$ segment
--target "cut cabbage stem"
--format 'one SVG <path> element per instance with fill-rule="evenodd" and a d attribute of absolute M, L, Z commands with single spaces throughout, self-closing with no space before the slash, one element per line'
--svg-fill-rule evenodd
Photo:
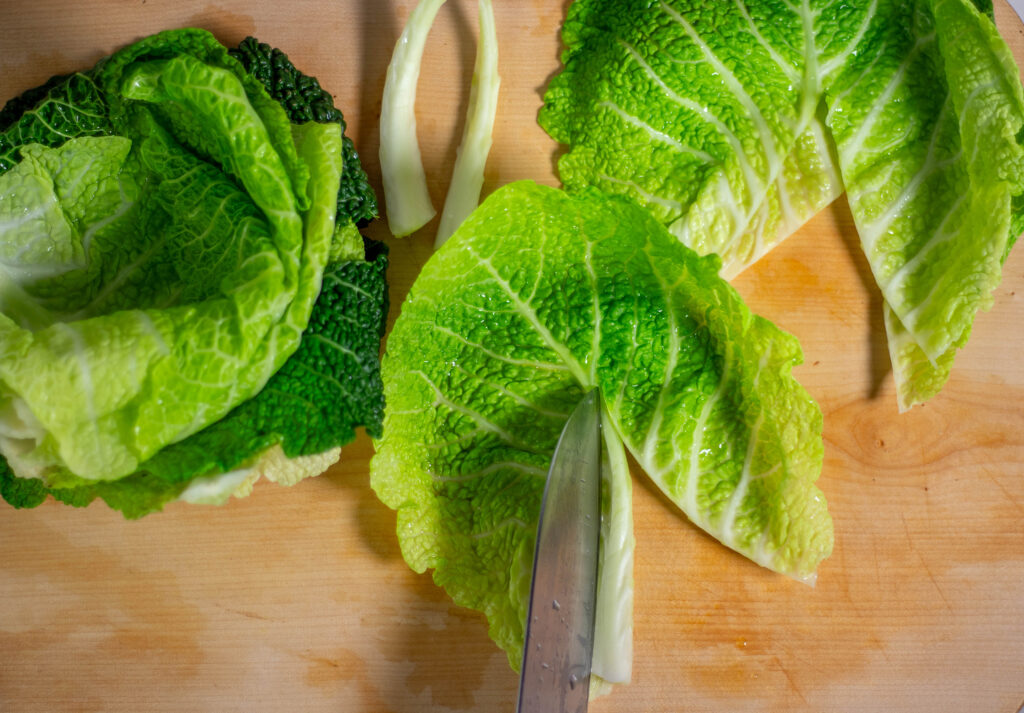
<path fill-rule="evenodd" d="M 403 237 L 416 231 L 432 219 L 436 213 L 429 195 L 416 133 L 415 98 L 425 41 L 438 11 L 446 0 L 421 0 L 411 14 L 395 47 L 387 72 L 381 107 L 379 154 L 385 198 L 385 209 L 390 231 L 397 237 Z"/>
<path fill-rule="evenodd" d="M 435 241 L 435 249 L 440 248 L 478 204 L 484 178 L 484 169 L 492 141 L 493 126 L 496 114 L 500 82 L 498 70 L 498 45 L 492 0 L 478 0 L 479 36 L 469 103 L 465 126 Z"/>
<path fill-rule="evenodd" d="M 613 428 L 602 428 L 605 447 L 602 464 L 601 558 L 598 578 L 590 698 L 610 692 L 611 684 L 629 683 L 632 675 L 634 582 L 633 575 L 635 543 L 632 507 L 632 486 L 628 461 L 622 440 Z M 606 409 L 602 414 L 605 423 L 612 423 L 612 416 Z"/>

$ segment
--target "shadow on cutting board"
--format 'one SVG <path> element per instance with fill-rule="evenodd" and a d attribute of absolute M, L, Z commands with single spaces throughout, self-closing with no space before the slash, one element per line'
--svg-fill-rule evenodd
<path fill-rule="evenodd" d="M 828 208 L 833 214 L 836 225 L 846 247 L 869 300 L 867 332 L 870 352 L 869 359 L 869 390 L 865 397 L 872 400 L 878 397 L 885 381 L 891 370 L 891 363 L 886 338 L 883 311 L 883 298 L 862 248 L 860 238 L 855 226 L 851 210 L 844 194 L 834 201 Z"/>

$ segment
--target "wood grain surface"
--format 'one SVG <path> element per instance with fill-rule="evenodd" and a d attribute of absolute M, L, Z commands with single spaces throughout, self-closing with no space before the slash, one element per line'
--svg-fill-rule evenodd
<path fill-rule="evenodd" d="M 884 338 L 881 307 L 843 198 L 734 282 L 754 309 L 800 337 L 807 361 L 795 373 L 820 404 L 825 416 L 825 463 L 820 482 L 835 520 L 836 546 L 814 589 L 761 569 L 699 532 L 634 468 L 636 534 L 634 682 L 591 704 L 591 711 L 843 711 L 1017 713 L 1024 695 L 1024 248 L 1010 255 L 992 310 L 981 315 L 943 393 L 923 407 L 898 415 Z M 512 711 L 518 679 L 487 635 L 483 616 L 454 606 L 426 575 L 414 575 L 402 561 L 394 534 L 395 518 L 367 486 L 371 442 L 362 435 L 328 474 L 289 489 L 269 485 L 220 509 L 177 504 L 135 523 L 99 503 L 81 511 L 51 502 L 24 512 L 0 504 L 0 710 L 19 713 L 78 711 L 384 711 Z M 336 96 L 371 177 L 379 187 L 377 122 L 387 62 L 412 0 L 32 1 L 0 2 L 0 98 L 39 84 L 52 74 L 84 67 L 138 37 L 170 27 L 203 26 L 230 44 L 251 33 L 283 49 Z M 497 0 L 503 89 L 485 190 L 522 177 L 554 185 L 556 148 L 535 122 L 542 90 L 558 66 L 560 24 L 568 3 L 558 0 Z M 418 101 L 419 136 L 436 206 L 441 206 L 461 130 L 475 49 L 476 3 L 452 0 L 440 12 L 425 58 Z M 431 246 L 436 221 L 404 242 L 389 238 L 381 220 L 369 232 L 391 243 L 392 319 Z M 1022 25 L 1001 0 L 996 19 L 1019 58 L 1024 57 Z"/>

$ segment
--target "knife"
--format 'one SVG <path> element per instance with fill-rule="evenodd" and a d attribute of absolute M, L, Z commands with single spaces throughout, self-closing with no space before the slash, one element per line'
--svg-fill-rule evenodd
<path fill-rule="evenodd" d="M 600 525 L 600 400 L 596 388 L 585 396 L 570 416 L 558 441 L 546 481 L 539 519 L 517 707 L 517 713 L 581 713 L 587 710 L 593 647 Z"/>
<path fill-rule="evenodd" d="M 1024 0 L 1009 0 L 1009 4 L 1016 14 L 1020 20 L 1024 21 Z"/>

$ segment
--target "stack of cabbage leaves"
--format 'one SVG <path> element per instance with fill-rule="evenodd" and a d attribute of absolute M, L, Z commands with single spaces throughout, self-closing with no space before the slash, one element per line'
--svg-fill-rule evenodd
<path fill-rule="evenodd" d="M 99 497 L 131 518 L 153 512 L 174 498 L 216 503 L 247 492 L 259 476 L 287 483 L 322 472 L 361 426 L 379 436 L 384 410 L 378 355 L 386 310 L 386 250 L 362 239 L 357 226 L 376 214 L 375 199 L 331 99 L 312 78 L 298 73 L 283 54 L 250 38 L 231 52 L 202 29 L 163 32 L 125 47 L 87 71 L 56 78 L 8 103 L 0 117 L 0 493 L 15 506 L 36 506 L 49 495 L 76 506 Z"/>
<path fill-rule="evenodd" d="M 560 178 L 570 190 L 589 185 L 630 196 L 644 205 L 683 242 L 699 252 L 720 254 L 727 279 L 749 266 L 845 190 L 864 251 L 884 301 L 884 315 L 900 410 L 905 410 L 936 395 L 948 379 L 956 351 L 967 342 L 976 312 L 989 307 L 1007 253 L 1024 226 L 1024 155 L 1018 137 L 1024 126 L 1024 96 L 1011 52 L 994 27 L 990 0 L 878 0 L 856 3 L 822 0 L 799 3 L 596 0 L 577 0 L 564 26 L 564 69 L 549 85 L 539 121 L 552 137 L 571 148 L 559 161 Z"/>
<path fill-rule="evenodd" d="M 546 470 L 562 425 L 583 392 L 598 387 L 604 407 L 605 479 L 594 674 L 605 681 L 629 681 L 633 544 L 627 451 L 662 491 L 696 524 L 757 563 L 808 581 L 832 548 L 832 524 L 816 481 L 822 465 L 821 413 L 790 373 L 802 357 L 797 340 L 750 312 L 726 282 L 845 191 L 882 294 L 901 409 L 934 396 L 947 379 L 954 354 L 966 341 L 976 312 L 988 306 L 1013 238 L 1021 230 L 1024 159 L 1019 143 L 1024 103 L 1014 62 L 991 21 L 991 6 L 960 0 L 837 2 L 575 0 L 564 25 L 564 67 L 547 88 L 540 124 L 569 150 L 558 161 L 565 192 L 521 183 L 493 194 L 426 264 L 390 336 L 383 366 L 388 413 L 370 475 L 381 500 L 397 510 L 402 553 L 415 571 L 429 570 L 456 602 L 485 612 L 492 637 L 519 667 L 534 534 Z"/>

